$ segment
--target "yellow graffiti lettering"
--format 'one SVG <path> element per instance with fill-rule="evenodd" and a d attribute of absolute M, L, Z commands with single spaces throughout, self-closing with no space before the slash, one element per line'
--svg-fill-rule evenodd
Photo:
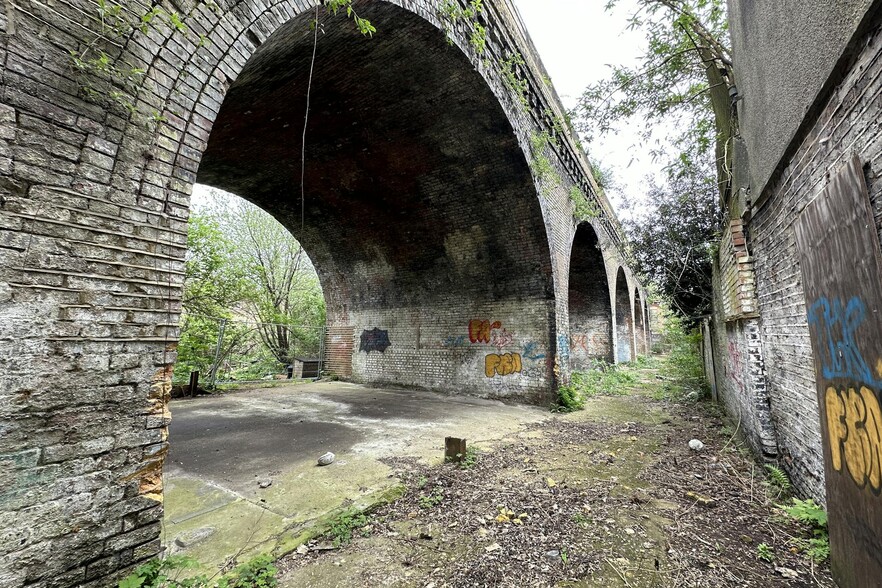
<path fill-rule="evenodd" d="M 485 374 L 488 378 L 497 375 L 504 376 L 516 373 L 520 373 L 522 370 L 521 354 L 513 353 L 501 354 L 490 354 L 485 357 Z"/>
<path fill-rule="evenodd" d="M 825 404 L 833 470 L 841 471 L 844 465 L 857 485 L 861 487 L 868 485 L 875 491 L 882 489 L 882 411 L 874 392 L 865 386 L 858 392 L 853 388 L 839 391 L 832 387 L 828 387 L 825 394 Z"/>
<path fill-rule="evenodd" d="M 491 323 L 489 320 L 474 319 L 469 322 L 468 328 L 469 332 L 469 338 L 471 343 L 489 343 L 491 339 L 491 331 L 494 329 L 499 329 L 502 325 L 500 321 L 495 321 Z"/>

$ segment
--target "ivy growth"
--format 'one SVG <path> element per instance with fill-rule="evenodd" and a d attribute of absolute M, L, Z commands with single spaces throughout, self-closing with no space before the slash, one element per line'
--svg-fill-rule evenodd
<path fill-rule="evenodd" d="M 556 140 L 546 131 L 539 133 L 533 133 L 530 138 L 532 157 L 530 165 L 540 185 L 540 194 L 546 198 L 552 189 L 560 184 L 561 179 L 546 153 L 549 144 L 556 144 Z"/>
<path fill-rule="evenodd" d="M 527 79 L 521 78 L 517 75 L 517 68 L 525 64 L 523 57 L 519 52 L 509 54 L 507 58 L 501 61 L 500 66 L 503 81 L 506 85 L 515 95 L 522 106 L 529 109 L 529 102 L 527 96 L 529 84 Z"/>
<path fill-rule="evenodd" d="M 457 22 L 461 21 L 466 23 L 467 27 L 471 29 L 470 38 L 470 43 L 478 55 L 483 55 L 486 49 L 487 33 L 486 28 L 479 22 L 478 17 L 484 10 L 483 0 L 471 0 L 465 8 L 461 6 L 454 0 L 445 0 L 439 11 L 444 23 L 445 37 L 449 45 L 453 44 L 451 33 Z"/>
<path fill-rule="evenodd" d="M 352 0 L 324 0 L 324 3 L 330 13 L 336 15 L 341 9 L 345 9 L 347 17 L 352 19 L 356 27 L 361 34 L 370 37 L 376 32 L 376 29 L 369 20 L 359 16 L 352 5 Z"/>
<path fill-rule="evenodd" d="M 602 214 L 597 204 L 586 196 L 581 189 L 576 186 L 572 186 L 569 192 L 569 196 L 574 206 L 574 215 L 577 219 L 586 220 L 597 218 Z"/>

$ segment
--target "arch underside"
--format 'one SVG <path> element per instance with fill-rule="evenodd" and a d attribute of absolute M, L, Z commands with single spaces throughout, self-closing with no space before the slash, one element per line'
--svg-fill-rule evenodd
<path fill-rule="evenodd" d="M 373 39 L 360 36 L 342 16 L 325 25 L 317 44 L 306 137 L 304 199 L 301 203 L 301 147 L 313 38 L 307 14 L 288 22 L 261 45 L 229 89 L 215 123 L 199 170 L 198 181 L 238 194 L 271 213 L 298 238 L 314 262 L 325 292 L 330 330 L 342 341 L 340 354 L 351 353 L 351 377 L 357 381 L 384 382 L 503 395 L 548 391 L 551 381 L 549 358 L 554 306 L 552 271 L 545 226 L 530 170 L 508 118 L 488 86 L 461 51 L 446 44 L 443 33 L 418 16 L 387 3 L 370 3 L 359 10 L 382 29 Z"/>
<path fill-rule="evenodd" d="M 578 227 L 574 238 L 570 262 L 569 293 L 569 312 L 571 347 L 571 369 L 576 370 L 590 369 L 594 361 L 599 360 L 613 363 L 613 339 L 612 310 L 610 302 L 610 292 L 603 255 L 599 247 L 598 237 L 592 226 L 586 223 Z"/>
<path fill-rule="evenodd" d="M 616 323 L 616 362 L 628 362 L 633 360 L 634 334 L 634 326 L 632 318 L 632 310 L 627 279 L 623 268 L 619 268 L 616 278 L 615 305 Z"/>
<path fill-rule="evenodd" d="M 645 307 L 639 289 L 635 289 L 634 296 L 635 349 L 635 354 L 642 355 L 648 353 L 647 344 L 647 335 Z"/>

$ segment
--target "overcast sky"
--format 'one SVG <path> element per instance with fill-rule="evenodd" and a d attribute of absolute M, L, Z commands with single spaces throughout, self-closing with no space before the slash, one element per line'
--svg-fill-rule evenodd
<path fill-rule="evenodd" d="M 646 42 L 639 33 L 627 30 L 627 19 L 635 10 L 635 0 L 622 0 L 610 14 L 603 10 L 606 0 L 514 0 L 555 88 L 568 109 L 573 107 L 584 89 L 590 84 L 609 76 L 609 64 L 634 66 Z M 585 146 L 590 158 L 612 169 L 615 178 L 630 198 L 639 198 L 645 190 L 645 175 L 656 172 L 649 156 L 642 155 L 639 148 L 635 148 L 638 138 L 635 129 L 623 128 L 621 132 Z M 618 198 L 611 193 L 611 198 L 616 205 Z"/>

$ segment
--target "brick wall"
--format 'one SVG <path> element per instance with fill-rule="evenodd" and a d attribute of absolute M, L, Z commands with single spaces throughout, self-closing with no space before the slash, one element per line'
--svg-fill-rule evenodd
<path fill-rule="evenodd" d="M 837 169 L 855 152 L 864 162 L 877 228 L 882 227 L 881 141 L 877 122 L 878 102 L 882 93 L 882 52 L 878 35 L 875 31 L 859 43 L 859 51 L 825 106 L 781 174 L 763 196 L 762 207 L 755 211 L 749 227 L 751 245 L 755 260 L 760 332 L 765 359 L 769 395 L 783 462 L 799 491 L 820 501 L 825 497 L 819 420 L 811 346 L 796 246 L 792 225 L 798 214 L 828 183 L 830 174 Z"/>
<path fill-rule="evenodd" d="M 570 273 L 568 294 L 569 304 L 571 366 L 573 370 L 583 370 L 591 368 L 593 359 L 614 362 L 612 341 L 613 325 L 612 305 L 606 267 L 596 232 L 590 224 L 585 223 L 579 226 L 574 239 L 570 263 Z"/>
<path fill-rule="evenodd" d="M 295 46 L 307 48 L 311 2 L 251 0 L 197 5 L 187 22 L 190 35 L 162 27 L 121 40 L 107 51 L 146 72 L 135 101 L 136 115 L 81 99 L 81 84 L 72 73 L 68 52 L 90 39 L 79 24 L 95 4 L 79 0 L 70 3 L 13 5 L 1 14 L 3 75 L 0 84 L 0 500 L 0 586 L 107 586 L 116 574 L 157 553 L 162 506 L 161 468 L 167 445 L 169 377 L 175 358 L 189 198 L 195 179 L 230 186 L 271 212 L 299 236 L 314 260 L 328 298 L 332 356 L 341 359 L 350 344 L 352 378 L 448 388 L 462 380 L 464 390 L 487 395 L 545 398 L 568 375 L 569 321 L 567 302 L 570 251 L 574 233 L 569 188 L 576 184 L 606 212 L 595 224 L 610 278 L 619 269 L 619 230 L 606 200 L 597 194 L 586 158 L 570 137 L 556 133 L 552 113 L 563 111 L 507 1 L 485 2 L 489 54 L 476 56 L 461 25 L 451 34 L 458 49 L 445 46 L 436 2 L 371 3 L 364 8 L 386 18 L 387 32 L 373 42 L 354 33 L 327 49 L 311 131 L 307 225 L 296 192 L 300 117 L 271 121 L 273 103 L 259 102 L 249 114 L 234 97 L 274 98 L 279 115 L 295 117 L 297 96 L 280 83 L 292 68 L 272 55 Z M 538 180 L 531 170 L 530 136 L 544 130 L 558 137 L 548 150 L 557 179 Z M 516 73 L 529 82 L 524 107 L 492 64 L 516 51 L 528 60 Z M 367 96 L 379 122 L 401 121 L 389 136 L 376 126 L 352 126 L 359 111 L 334 110 L 352 96 Z M 450 85 L 420 96 L 412 79 L 394 79 L 397 64 L 415 63 Z M 464 351 L 442 345 L 481 330 L 486 319 L 489 342 L 480 337 Z M 381 92 L 364 84 L 365 71 L 392 82 Z M 342 53 L 350 58 L 342 72 L 325 67 Z M 629 272 L 622 272 L 626 300 L 636 286 Z M 485 248 L 464 248 L 480 234 L 487 235 Z M 330 32 L 342 35 L 343 15 Z M 280 139 L 257 146 L 254 137 Z M 498 346 L 492 337 L 508 333 Z"/>
<path fill-rule="evenodd" d="M 614 315 L 616 327 L 616 362 L 627 362 L 633 359 L 634 338 L 633 319 L 633 309 L 629 284 L 623 268 L 617 272 L 615 278 L 615 311 Z"/>

